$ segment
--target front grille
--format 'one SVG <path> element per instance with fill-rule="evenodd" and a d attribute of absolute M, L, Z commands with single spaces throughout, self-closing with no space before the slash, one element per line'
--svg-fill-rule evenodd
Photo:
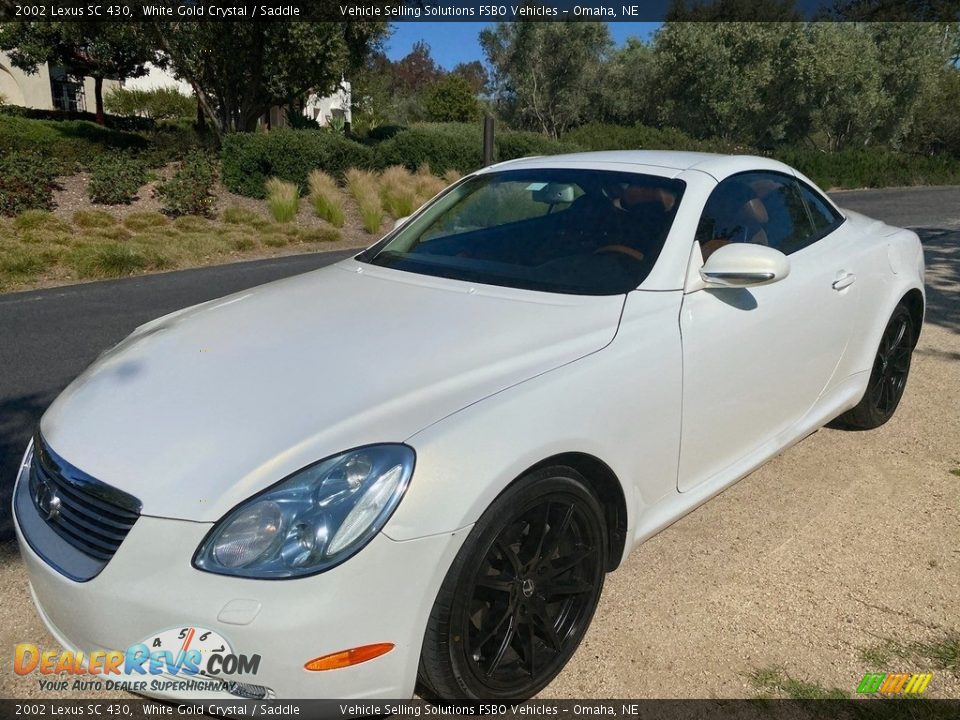
<path fill-rule="evenodd" d="M 37 436 L 34 446 L 35 450 L 29 478 L 30 496 L 40 517 L 48 527 L 73 547 L 89 557 L 104 563 L 112 557 L 138 518 L 141 506 L 136 498 L 92 478 L 59 457 Z"/>

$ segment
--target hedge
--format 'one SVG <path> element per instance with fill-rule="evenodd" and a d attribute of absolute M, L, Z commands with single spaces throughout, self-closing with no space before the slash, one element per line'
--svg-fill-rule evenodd
<path fill-rule="evenodd" d="M 265 197 L 264 184 L 269 177 L 276 177 L 296 184 L 302 193 L 306 190 L 308 173 L 319 168 L 340 180 L 349 168 L 368 168 L 374 165 L 373 151 L 365 145 L 328 131 L 279 129 L 264 133 L 230 134 L 224 138 L 221 154 L 223 183 L 231 192 L 259 198 Z"/>
<path fill-rule="evenodd" d="M 839 152 L 827 153 L 808 148 L 783 148 L 772 153 L 775 158 L 795 168 L 807 176 L 823 189 L 840 188 L 883 187 L 919 185 L 960 184 L 960 160 L 944 156 L 926 156 L 897 152 L 881 148 L 843 150 Z"/>
<path fill-rule="evenodd" d="M 52 110 L 32 108 L 15 105 L 0 105 L 0 116 L 6 116 L 55 121 L 59 122 L 68 121 L 79 121 L 96 122 L 96 114 L 88 112 Z M 156 121 L 151 118 L 136 116 L 124 116 L 105 114 L 105 124 L 107 128 L 125 131 L 150 131 L 155 129 L 157 125 Z"/>
<path fill-rule="evenodd" d="M 439 174 L 451 169 L 466 174 L 482 166 L 482 132 L 478 126 L 452 124 L 444 124 L 413 126 L 398 132 L 375 147 L 376 166 L 383 168 L 395 165 L 401 165 L 413 171 L 427 164 L 433 172 Z"/>
<path fill-rule="evenodd" d="M 726 153 L 739 152 L 750 152 L 749 148 L 738 147 L 719 139 L 709 140 L 696 139 L 675 128 L 655 128 L 641 125 L 629 126 L 621 126 L 598 123 L 594 123 L 581 126 L 563 135 L 563 141 L 575 144 L 592 151 L 609 150 L 629 150 L 660 149 Z"/>
<path fill-rule="evenodd" d="M 75 171 L 77 165 L 87 167 L 103 152 L 111 150 L 140 150 L 148 147 L 149 142 L 140 135 L 106 128 L 87 121 L 74 120 L 60 121 L 38 120 L 9 116 L 0 116 L 0 155 L 19 152 L 34 152 L 48 158 L 57 164 L 58 170 L 64 174 Z"/>

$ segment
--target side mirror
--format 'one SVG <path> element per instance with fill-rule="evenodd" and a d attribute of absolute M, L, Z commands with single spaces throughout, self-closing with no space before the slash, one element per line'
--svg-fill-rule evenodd
<path fill-rule="evenodd" d="M 400 227 L 404 224 L 409 220 L 409 216 L 405 216 L 396 219 L 393 226 L 393 229 L 396 229 Z"/>
<path fill-rule="evenodd" d="M 722 247 L 713 252 L 700 270 L 701 279 L 710 287 L 742 288 L 769 284 L 786 278 L 790 271 L 789 260 L 783 253 L 767 246 L 747 243 L 734 243 Z"/>

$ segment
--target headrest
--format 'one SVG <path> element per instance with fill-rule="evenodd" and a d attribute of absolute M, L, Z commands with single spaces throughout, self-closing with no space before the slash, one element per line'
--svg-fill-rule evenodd
<path fill-rule="evenodd" d="M 665 211 L 670 211 L 677 200 L 675 194 L 665 189 L 641 185 L 628 185 L 624 189 L 620 198 L 620 206 L 627 209 L 642 203 L 659 203 Z"/>
<path fill-rule="evenodd" d="M 740 212 L 749 219 L 761 224 L 765 224 L 770 219 L 766 208 L 762 201 L 758 198 L 753 198 L 743 205 Z"/>

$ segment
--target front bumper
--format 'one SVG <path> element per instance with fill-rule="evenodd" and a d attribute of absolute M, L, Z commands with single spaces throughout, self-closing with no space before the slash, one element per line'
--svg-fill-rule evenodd
<path fill-rule="evenodd" d="M 21 553 L 28 572 L 34 602 L 50 631 L 67 651 L 123 650 L 169 628 L 193 626 L 217 631 L 231 643 L 233 653 L 262 656 L 257 674 L 224 678 L 264 686 L 278 699 L 403 699 L 413 695 L 420 650 L 429 614 L 445 574 L 470 529 L 397 543 L 381 534 L 352 559 L 320 575 L 292 580 L 255 580 L 210 574 L 193 568 L 190 560 L 211 524 L 141 516 L 100 574 L 85 583 L 68 579 L 35 554 L 23 536 L 19 522 L 15 522 Z M 392 651 L 368 662 L 337 670 L 311 672 L 304 669 L 304 663 L 318 656 L 382 641 L 396 644 Z M 144 694 L 171 700 L 237 699 L 226 692 L 157 692 L 146 690 Z"/>

